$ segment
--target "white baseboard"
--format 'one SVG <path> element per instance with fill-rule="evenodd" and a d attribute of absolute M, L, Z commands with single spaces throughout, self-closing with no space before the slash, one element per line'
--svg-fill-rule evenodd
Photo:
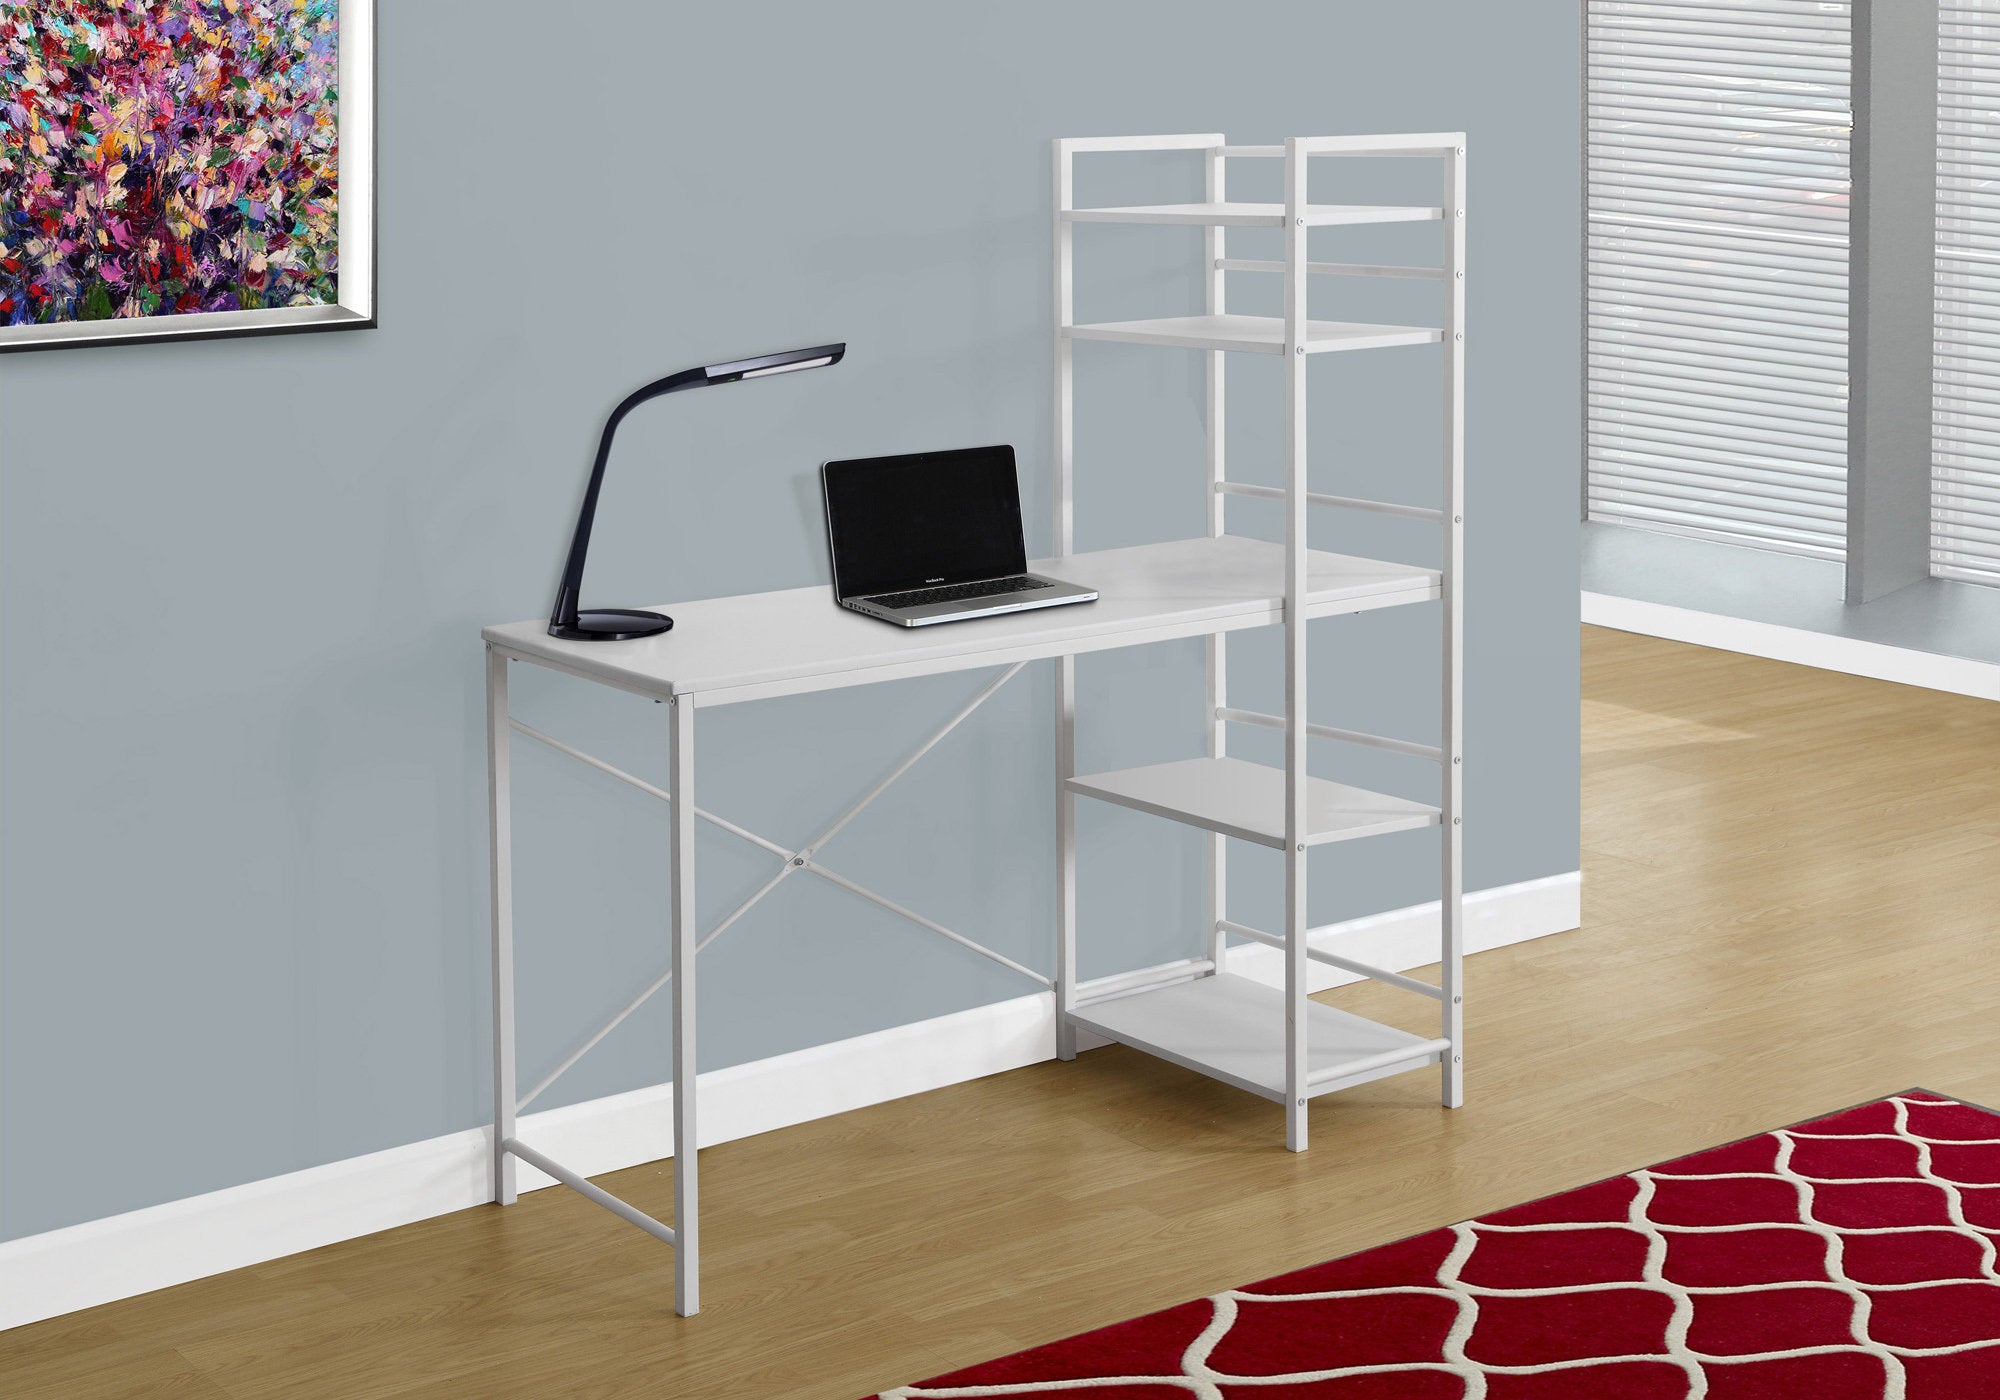
<path fill-rule="evenodd" d="M 1581 619 L 1584 623 L 1866 677 L 2000 701 L 2000 665 L 1893 646 L 1875 642 L 1586 591 L 1582 593 Z"/>
<path fill-rule="evenodd" d="M 1465 902 L 1464 944 L 1467 955 L 1580 927 L 1580 872 L 1569 873 L 1468 893 Z M 1440 902 L 1432 902 L 1313 929 L 1310 941 L 1380 968 L 1399 972 L 1437 962 L 1440 936 Z M 1278 988 L 1284 985 L 1283 952 L 1274 946 L 1251 944 L 1231 948 L 1229 971 Z M 1308 987 L 1315 992 L 1362 980 L 1359 975 L 1317 962 L 1309 964 Z"/>
<path fill-rule="evenodd" d="M 0 1244 L 0 1329 L 10 1328 L 489 1202 L 487 1129 L 469 1130 Z M 702 1075 L 701 1143 L 709 1146 L 1053 1058 L 1054 1016 L 1052 995 L 1039 993 Z M 521 1116 L 519 1139 L 588 1176 L 671 1156 L 671 1088 L 662 1085 Z M 1573 872 L 1468 895 L 1467 951 L 1479 951 L 1579 926 L 1580 874 Z M 1343 952 L 1397 971 L 1436 960 L 1437 907 L 1434 903 L 1317 930 L 1315 939 L 1338 937 Z M 1277 950 L 1250 945 L 1231 950 L 1231 971 L 1264 980 L 1283 977 Z M 518 1182 L 524 1192 L 555 1183 L 522 1162 Z M 1315 965 L 1315 989 L 1355 979 L 1335 969 Z"/>

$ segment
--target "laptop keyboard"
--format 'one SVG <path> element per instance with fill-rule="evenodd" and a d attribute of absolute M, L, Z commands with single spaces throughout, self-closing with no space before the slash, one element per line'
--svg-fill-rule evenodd
<path fill-rule="evenodd" d="M 872 596 L 869 601 L 888 608 L 909 608 L 937 603 L 985 597 L 1051 587 L 1052 583 L 1023 575 L 978 582 L 929 588 Z"/>

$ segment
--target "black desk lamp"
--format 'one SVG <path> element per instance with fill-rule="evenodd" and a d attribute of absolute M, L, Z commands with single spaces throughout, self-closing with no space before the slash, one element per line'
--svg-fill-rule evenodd
<path fill-rule="evenodd" d="M 845 343 L 819 346 L 687 370 L 653 382 L 632 393 L 614 409 L 605 425 L 551 616 L 549 635 L 569 640 L 627 640 L 663 633 L 673 627 L 672 619 L 659 613 L 624 609 L 579 610 L 578 599 L 601 483 L 615 432 L 623 418 L 642 402 L 676 391 L 836 364 L 844 357 Z"/>

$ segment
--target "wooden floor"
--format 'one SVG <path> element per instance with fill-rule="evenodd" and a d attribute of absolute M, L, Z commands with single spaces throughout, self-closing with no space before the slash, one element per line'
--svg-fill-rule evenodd
<path fill-rule="evenodd" d="M 1452 1114 L 1435 1107 L 1435 1073 L 1410 1074 L 1314 1101 L 1310 1153 L 1284 1153 L 1280 1108 L 1116 1047 L 713 1148 L 705 1156 L 705 1314 L 672 1316 L 672 1253 L 564 1190 L 539 1191 L 506 1211 L 488 1206 L 0 1335 L 0 1392 L 11 1400 L 131 1397 L 659 1397 L 664 1400 L 846 1399 L 1916 1084 L 2000 1105 L 2000 706 L 1602 630 L 1585 632 L 1584 928 L 1476 957 L 1468 967 L 1468 1106 Z M 616 1174 L 610 1189 L 666 1216 L 670 1163 Z M 1387 1019 L 1403 1019 L 1411 999 L 1391 990 L 1347 987 L 1325 999 Z"/>

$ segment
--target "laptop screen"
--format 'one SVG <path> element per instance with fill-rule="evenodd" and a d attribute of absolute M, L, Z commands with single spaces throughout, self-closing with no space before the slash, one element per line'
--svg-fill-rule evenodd
<path fill-rule="evenodd" d="M 823 475 L 836 594 L 845 598 L 1013 575 L 1025 571 L 1026 561 L 1013 448 L 999 446 L 825 463 Z"/>

